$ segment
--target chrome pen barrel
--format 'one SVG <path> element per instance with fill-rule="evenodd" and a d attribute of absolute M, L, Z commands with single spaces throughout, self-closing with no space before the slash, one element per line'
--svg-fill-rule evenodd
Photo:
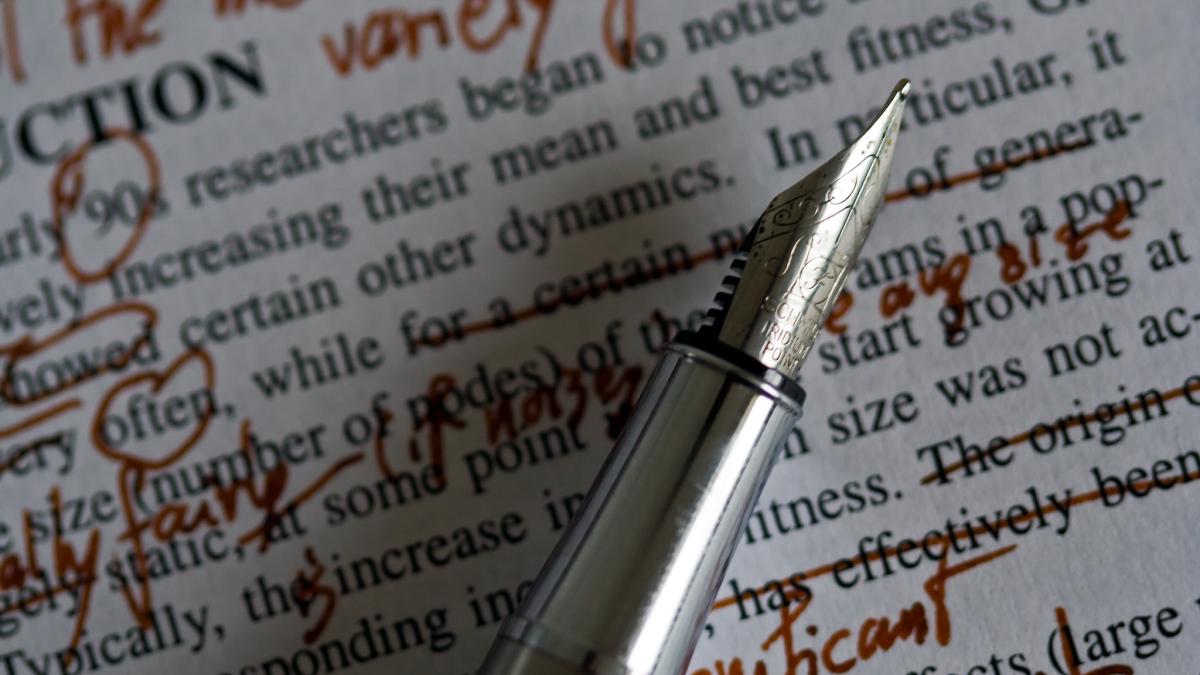
<path fill-rule="evenodd" d="M 832 310 L 882 203 L 910 84 L 901 80 L 879 114 L 858 139 L 774 199 L 734 256 L 704 323 L 695 334 L 683 333 L 670 345 L 583 506 L 517 613 L 506 621 L 481 670 L 481 675 L 680 675 L 687 665 L 729 560 L 781 446 L 797 420 L 804 395 L 797 382 L 801 366 Z"/>
<path fill-rule="evenodd" d="M 518 612 L 507 620 L 479 675 L 676 675 L 683 673 L 724 575 L 729 560 L 779 450 L 799 416 L 803 393 L 794 383 L 719 344 L 706 344 L 694 336 L 685 336 L 670 345 L 647 384 L 635 412 L 602 469 L 581 510 L 554 551 Z"/>

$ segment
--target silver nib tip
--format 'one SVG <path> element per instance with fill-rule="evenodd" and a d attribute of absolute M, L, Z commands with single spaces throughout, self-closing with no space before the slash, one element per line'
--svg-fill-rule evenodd
<path fill-rule="evenodd" d="M 909 81 L 901 80 L 875 120 L 856 139 L 830 160 L 773 199 L 736 256 L 732 268 L 736 283 L 725 282 L 725 296 L 710 313 L 708 334 L 794 379 L 836 300 L 881 207 L 891 167 L 894 145 L 902 120 L 905 101 L 911 88 Z"/>

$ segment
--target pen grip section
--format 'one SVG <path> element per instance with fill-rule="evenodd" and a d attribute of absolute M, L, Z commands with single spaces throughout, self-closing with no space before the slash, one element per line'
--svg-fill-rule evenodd
<path fill-rule="evenodd" d="M 677 675 L 686 666 L 736 544 L 783 442 L 799 417 L 799 403 L 751 371 L 693 344 L 671 344 L 652 376 L 633 415 L 593 485 L 584 506 L 550 557 L 524 604 L 502 629 L 501 637 L 486 660 L 480 675 L 554 674 Z"/>

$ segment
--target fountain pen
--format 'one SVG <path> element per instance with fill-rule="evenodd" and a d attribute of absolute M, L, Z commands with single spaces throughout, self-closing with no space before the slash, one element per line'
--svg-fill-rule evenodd
<path fill-rule="evenodd" d="M 506 619 L 478 675 L 678 675 L 685 671 L 736 545 L 783 444 L 799 418 L 805 394 L 798 381 L 800 368 L 835 302 L 882 204 L 909 83 L 901 80 L 881 112 L 860 137 L 820 167 L 773 199 L 737 252 L 703 325 L 693 332 L 680 332 L 666 347 L 631 416 L 577 514 L 517 611 Z"/>

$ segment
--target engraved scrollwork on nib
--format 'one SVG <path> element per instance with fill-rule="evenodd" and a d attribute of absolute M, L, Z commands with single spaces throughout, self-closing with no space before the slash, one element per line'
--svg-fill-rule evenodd
<path fill-rule="evenodd" d="M 744 243 L 733 270 L 704 331 L 789 377 L 796 377 L 854 263 L 881 206 L 909 84 L 902 80 L 881 112 L 861 136 L 827 162 L 773 199 Z"/>
<path fill-rule="evenodd" d="M 797 199 L 781 205 L 770 213 L 769 221 L 775 225 L 794 225 L 812 217 L 816 214 L 820 206 L 818 202 L 812 199 L 808 194 Z"/>

